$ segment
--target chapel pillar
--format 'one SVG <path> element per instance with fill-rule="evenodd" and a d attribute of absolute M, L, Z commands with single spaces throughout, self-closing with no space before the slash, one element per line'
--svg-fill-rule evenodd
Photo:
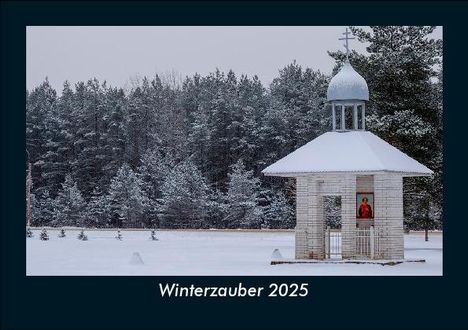
<path fill-rule="evenodd" d="M 325 259 L 325 247 L 324 239 L 325 229 L 324 218 L 323 203 L 321 191 L 321 180 L 318 180 L 316 176 L 308 176 L 308 207 L 309 211 L 308 220 L 308 250 L 310 259 Z"/>
<path fill-rule="evenodd" d="M 307 201 L 307 177 L 296 177 L 296 212 L 295 243 L 295 259 L 308 259 L 307 233 L 308 204 Z"/>
<path fill-rule="evenodd" d="M 404 253 L 403 213 L 403 179 L 400 174 L 392 173 L 384 173 L 374 175 L 374 215 L 375 231 L 378 243 L 376 257 L 380 259 L 404 259 Z"/>
<path fill-rule="evenodd" d="M 296 226 L 296 259 L 324 259 L 325 255 L 324 246 L 324 224 L 323 209 L 320 192 L 320 183 L 314 175 L 296 178 Z"/>
<path fill-rule="evenodd" d="M 351 174 L 343 174 L 342 187 L 341 205 L 342 227 L 342 259 L 348 259 L 355 257 L 355 241 L 356 219 L 356 176 Z"/>

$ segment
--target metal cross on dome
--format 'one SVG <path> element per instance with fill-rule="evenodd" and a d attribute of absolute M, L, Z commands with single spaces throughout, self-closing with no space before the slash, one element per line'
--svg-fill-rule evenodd
<path fill-rule="evenodd" d="M 341 33 L 346 36 L 342 38 L 339 38 L 339 40 L 344 40 L 347 42 L 344 45 L 346 49 L 346 55 L 347 61 L 349 58 L 349 46 L 348 41 L 356 38 L 352 37 L 350 37 L 348 36 L 352 33 L 348 31 L 348 29 L 347 27 L 344 33 Z"/>

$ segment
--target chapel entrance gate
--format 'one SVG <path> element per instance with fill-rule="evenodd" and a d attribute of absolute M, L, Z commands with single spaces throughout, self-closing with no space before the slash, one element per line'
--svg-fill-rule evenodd
<path fill-rule="evenodd" d="M 323 215 L 323 220 L 325 224 L 324 237 L 324 243 L 325 259 L 341 259 L 342 255 L 342 246 L 341 223 L 341 195 L 335 194 L 323 195 L 322 194 L 321 199 Z"/>
<path fill-rule="evenodd" d="M 358 228 L 354 229 L 355 246 L 354 247 L 354 258 L 359 259 L 373 259 L 378 256 L 379 246 L 379 237 L 375 233 L 374 227 L 372 226 L 369 228 L 362 229 Z M 324 232 L 324 241 L 325 259 L 342 259 L 342 233 L 341 229 L 332 229 L 328 225 Z"/>

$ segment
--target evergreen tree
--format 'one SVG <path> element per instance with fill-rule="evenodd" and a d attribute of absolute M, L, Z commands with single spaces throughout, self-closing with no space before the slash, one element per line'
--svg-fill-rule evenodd
<path fill-rule="evenodd" d="M 148 102 L 149 100 L 149 88 L 147 79 L 145 78 L 143 86 L 139 86 L 132 90 L 129 96 L 128 105 L 128 115 L 126 124 L 127 138 L 126 144 L 128 147 L 126 151 L 127 155 L 126 160 L 134 169 L 140 165 L 140 156 L 144 153 L 148 138 L 148 134 L 145 119 L 145 115 L 149 110 Z"/>
<path fill-rule="evenodd" d="M 84 233 L 84 229 L 82 229 L 77 237 L 78 239 L 83 241 L 87 241 L 88 239 L 87 235 Z"/>
<path fill-rule="evenodd" d="M 295 61 L 280 71 L 280 76 L 274 79 L 271 85 L 271 93 L 273 101 L 273 105 L 280 108 L 287 121 L 283 131 L 284 135 L 282 139 L 284 144 L 280 150 L 280 153 L 284 152 L 288 153 L 298 148 L 329 129 L 324 124 L 324 117 L 328 117 L 328 113 L 324 112 L 324 105 L 326 101 L 327 77 L 319 72 L 315 72 L 310 69 L 303 70 Z"/>
<path fill-rule="evenodd" d="M 97 184 L 97 188 L 103 191 L 108 189 L 111 180 L 115 175 L 125 159 L 126 147 L 128 141 L 127 120 L 128 116 L 127 111 L 127 99 L 123 89 L 111 88 L 106 88 L 103 95 L 104 99 L 103 104 L 105 114 L 102 119 L 102 133 L 100 136 L 100 144 L 102 148 L 102 170 L 103 174 Z"/>
<path fill-rule="evenodd" d="M 57 207 L 56 200 L 51 197 L 48 190 L 41 190 L 39 193 L 34 195 L 33 202 L 33 226 L 47 226 L 53 224 L 55 218 Z"/>
<path fill-rule="evenodd" d="M 292 206 L 287 199 L 284 193 L 280 192 L 273 192 L 272 196 L 269 199 L 269 204 L 264 207 L 263 214 L 263 220 L 264 226 L 271 229 L 284 228 L 294 228 L 295 221 L 295 217 L 294 210 Z"/>
<path fill-rule="evenodd" d="M 209 126 L 209 116 L 205 110 L 200 109 L 192 114 L 193 120 L 191 124 L 190 131 L 188 138 L 188 147 L 192 152 L 192 158 L 195 163 L 200 169 L 203 175 L 209 175 L 210 169 L 208 166 L 208 161 L 210 153 L 209 150 L 211 138 L 211 134 Z"/>
<path fill-rule="evenodd" d="M 66 234 L 64 229 L 62 228 L 59 233 L 58 237 L 61 238 L 67 237 L 66 236 Z"/>
<path fill-rule="evenodd" d="M 153 132 L 158 138 L 158 148 L 162 151 L 164 155 L 170 155 L 175 159 L 181 160 L 187 158 L 191 152 L 187 149 L 188 123 L 186 111 L 180 105 L 181 94 L 178 85 L 171 84 L 166 83 L 162 91 L 162 107 L 154 114 L 158 119 L 158 124 Z"/>
<path fill-rule="evenodd" d="M 85 218 L 86 213 L 85 210 L 86 204 L 76 183 L 70 175 L 66 175 L 64 184 L 62 182 L 62 188 L 55 201 L 55 208 L 53 224 L 56 226 L 80 226 L 86 223 Z"/>
<path fill-rule="evenodd" d="M 212 186 L 210 191 L 207 197 L 208 197 L 205 208 L 206 212 L 206 217 L 205 226 L 212 228 L 225 228 L 225 224 L 224 219 L 227 207 L 229 207 L 225 203 L 225 197 L 223 193 L 218 189 Z"/>
<path fill-rule="evenodd" d="M 288 142 L 288 134 L 286 129 L 288 120 L 287 109 L 278 100 L 271 100 L 269 107 L 263 118 L 264 125 L 260 127 L 260 143 L 262 152 L 261 157 L 258 161 L 265 167 L 279 159 L 285 156 L 292 151 L 291 147 L 287 146 Z"/>
<path fill-rule="evenodd" d="M 27 227 L 26 233 L 26 237 L 28 238 L 32 238 L 34 235 L 31 229 L 29 228 L 31 227 Z"/>
<path fill-rule="evenodd" d="M 36 192 L 40 192 L 41 189 L 45 189 L 47 183 L 43 181 L 43 167 L 46 163 L 44 157 L 48 150 L 48 141 L 51 134 L 54 134 L 54 127 L 50 127 L 50 123 L 55 114 L 57 102 L 57 93 L 51 86 L 47 78 L 44 82 L 32 91 L 27 93 L 26 108 L 26 147 L 28 151 L 29 160 L 32 164 L 32 176 L 36 188 Z"/>
<path fill-rule="evenodd" d="M 108 217 L 110 212 L 109 201 L 105 195 L 102 192 L 99 187 L 96 187 L 91 194 L 91 197 L 89 201 L 87 206 L 86 217 L 86 221 L 85 223 L 87 227 L 103 227 L 107 226 L 109 221 Z"/>
<path fill-rule="evenodd" d="M 167 176 L 161 188 L 162 196 L 160 200 L 160 206 L 161 226 L 168 228 L 202 228 L 205 226 L 207 213 L 206 207 L 208 202 L 208 186 L 205 179 L 194 163 L 190 159 L 176 165 L 173 169 Z"/>
<path fill-rule="evenodd" d="M 236 77 L 230 73 L 228 78 L 217 69 L 215 73 L 206 78 L 210 89 L 206 91 L 212 96 L 207 105 L 209 110 L 210 115 L 209 122 L 210 140 L 208 144 L 209 152 L 207 155 L 207 161 L 206 166 L 209 170 L 208 175 L 211 182 L 218 188 L 224 191 L 227 180 L 227 176 L 231 162 L 230 147 L 230 131 L 229 126 L 231 122 L 231 112 L 235 105 L 234 100 L 230 101 L 230 97 L 234 94 L 236 83 Z"/>
<path fill-rule="evenodd" d="M 43 228 L 40 234 L 40 240 L 44 240 L 43 241 L 49 240 L 49 237 L 46 229 L 44 228 Z"/>
<path fill-rule="evenodd" d="M 260 187 L 260 182 L 258 178 L 254 177 L 252 171 L 247 171 L 241 161 L 239 161 L 232 167 L 232 171 L 229 176 L 228 190 L 225 197 L 226 203 L 226 213 L 223 221 L 228 228 L 260 228 L 262 212 L 258 202 Z"/>
<path fill-rule="evenodd" d="M 55 197 L 65 178 L 65 175 L 71 171 L 70 163 L 75 157 L 73 147 L 73 136 L 76 125 L 74 121 L 74 107 L 73 109 L 74 94 L 68 82 L 65 82 L 61 97 L 57 99 L 56 104 L 49 112 L 46 121 L 47 129 L 45 133 L 44 152 L 41 157 L 42 164 L 41 169 L 43 182 L 42 189 L 48 190 Z"/>
<path fill-rule="evenodd" d="M 170 154 L 163 155 L 162 151 L 156 148 L 149 148 L 142 157 L 141 164 L 139 168 L 139 176 L 142 181 L 142 188 L 148 197 L 148 203 L 143 220 L 146 226 L 150 227 L 155 225 L 159 225 L 158 212 L 158 208 L 159 206 L 157 202 L 161 197 L 161 187 L 166 177 L 168 176 L 174 165 L 174 160 Z"/>
<path fill-rule="evenodd" d="M 230 145 L 231 158 L 234 160 L 242 159 L 246 167 L 253 169 L 255 175 L 259 175 L 261 171 L 264 167 L 262 163 L 258 162 L 259 155 L 262 149 L 261 138 L 261 128 L 263 124 L 263 117 L 267 109 L 268 103 L 265 90 L 257 76 L 250 79 L 244 75 L 240 79 L 237 88 L 237 92 L 235 96 L 236 104 L 235 110 L 233 113 L 233 120 L 229 126 L 232 135 Z"/>
<path fill-rule="evenodd" d="M 154 241 L 158 240 L 158 238 L 156 236 L 156 231 L 157 230 L 153 229 L 151 231 L 150 239 Z"/>
<path fill-rule="evenodd" d="M 76 150 L 76 155 L 71 164 L 74 176 L 80 184 L 80 188 L 85 195 L 89 195 L 95 187 L 99 185 L 99 180 L 103 175 L 103 163 L 106 158 L 106 149 L 102 142 L 102 134 L 104 133 L 103 122 L 105 107 L 103 102 L 105 85 L 102 87 L 97 79 L 91 79 L 85 84 L 79 82 L 76 86 L 75 100 L 76 98 L 76 118 L 80 123 L 75 133 L 74 146 Z"/>
<path fill-rule="evenodd" d="M 182 106 L 186 113 L 188 129 L 187 148 L 191 153 L 192 160 L 206 178 L 210 179 L 211 177 L 209 162 L 211 158 L 210 151 L 210 142 L 212 138 L 210 130 L 211 120 L 211 101 L 215 96 L 214 91 L 212 75 L 208 77 L 202 77 L 196 73 L 193 78 L 187 77 L 183 84 L 181 95 Z"/>
<path fill-rule="evenodd" d="M 122 240 L 123 238 L 123 236 L 121 234 L 121 230 L 119 229 L 118 228 L 117 235 L 115 238 L 118 240 Z"/>
<path fill-rule="evenodd" d="M 111 182 L 108 195 L 108 203 L 110 210 L 111 219 L 112 223 L 118 227 L 144 227 L 143 217 L 144 213 L 148 206 L 149 202 L 145 192 L 143 189 L 143 183 L 136 173 L 132 170 L 128 164 L 124 163 L 118 171 L 116 175 Z"/>
<path fill-rule="evenodd" d="M 68 81 L 65 81 L 60 98 L 59 98 L 57 106 L 57 117 L 59 118 L 60 124 L 59 141 L 57 147 L 57 152 L 60 154 L 61 168 L 65 173 L 61 173 L 63 182 L 66 173 L 73 173 L 71 165 L 77 156 L 77 152 L 75 146 L 75 138 L 77 134 L 78 125 L 76 124 L 80 121 L 77 103 L 74 92 Z"/>

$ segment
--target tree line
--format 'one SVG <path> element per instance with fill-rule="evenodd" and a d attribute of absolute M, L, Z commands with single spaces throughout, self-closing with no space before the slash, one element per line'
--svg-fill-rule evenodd
<path fill-rule="evenodd" d="M 293 228 L 295 223 L 294 179 L 269 178 L 261 175 L 262 169 L 323 133 L 330 130 L 330 110 L 326 103 L 326 91 L 330 77 L 310 68 L 304 68 L 294 62 L 280 70 L 270 86 L 265 87 L 257 77 L 238 76 L 232 71 L 225 73 L 218 70 L 205 76 L 196 74 L 179 82 L 157 75 L 152 78 L 144 77 L 127 89 L 109 86 L 94 79 L 72 85 L 65 81 L 60 96 L 47 80 L 26 94 L 26 146 L 32 167 L 33 197 L 33 225 L 105 227 L 226 228 Z M 350 61 L 368 82 L 371 98 L 368 105 L 367 128 L 435 171 L 434 178 L 405 179 L 405 223 L 412 228 L 440 226 L 442 210 L 442 73 L 439 67 L 442 54 L 441 43 L 428 37 L 433 27 L 371 27 L 370 31 L 352 27 L 353 33 L 362 41 L 369 43 L 368 54 L 351 53 Z M 343 52 L 329 53 L 336 61 L 335 74 L 344 59 Z"/>

